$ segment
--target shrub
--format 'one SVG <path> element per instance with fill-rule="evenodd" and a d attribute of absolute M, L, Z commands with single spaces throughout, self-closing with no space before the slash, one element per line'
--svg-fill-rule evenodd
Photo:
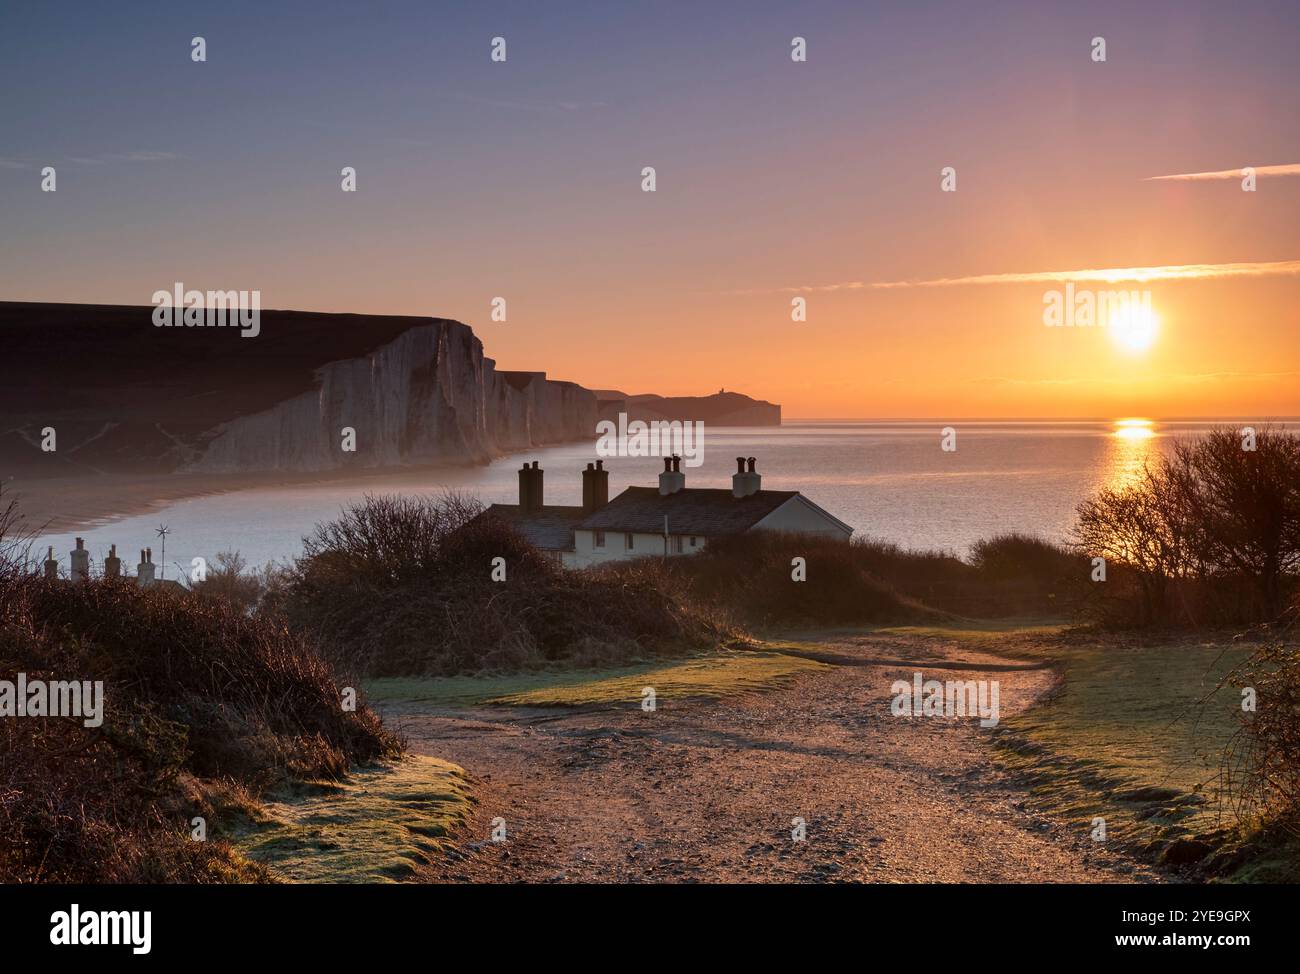
<path fill-rule="evenodd" d="M 504 521 L 481 513 L 477 503 L 452 494 L 434 500 L 369 496 L 306 538 L 304 555 L 288 574 L 282 591 L 266 601 L 263 612 L 316 635 L 338 661 L 371 675 L 439 675 L 642 658 L 709 647 L 731 634 L 707 615 L 682 601 L 664 573 L 640 564 L 612 570 L 569 572 L 535 549 Z M 505 558 L 506 580 L 494 581 L 490 575 L 494 557 Z"/>
<path fill-rule="evenodd" d="M 1295 641 L 1300 613 L 1299 600 L 1279 624 L 1268 633 L 1267 640 L 1225 680 L 1225 684 L 1254 689 L 1256 710 L 1241 713 L 1241 727 L 1225 757 L 1228 789 L 1243 816 L 1264 823 L 1279 823 L 1294 832 L 1300 832 L 1300 703 L 1300 646 Z"/>
<path fill-rule="evenodd" d="M 755 625 L 809 625 L 901 622 L 934 617 L 934 613 L 902 596 L 863 567 L 862 549 L 832 538 L 772 532 L 753 532 L 711 540 L 702 552 L 691 557 L 667 560 L 666 569 L 682 580 L 695 600 L 726 609 L 738 622 Z M 806 582 L 793 581 L 792 558 L 805 558 Z"/>
<path fill-rule="evenodd" d="M 1103 489 L 1080 505 L 1073 533 L 1075 548 L 1083 554 L 1106 558 L 1107 590 L 1095 602 L 1100 621 L 1116 625 L 1184 624 L 1189 625 L 1253 623 L 1275 619 L 1295 584 L 1300 565 L 1300 437 L 1267 427 L 1256 431 L 1254 450 L 1244 449 L 1240 432 L 1222 427 L 1197 440 L 1177 443 L 1172 455 L 1144 469 L 1139 478 L 1124 487 Z"/>
<path fill-rule="evenodd" d="M 0 882 L 211 882 L 267 879 L 266 871 L 235 856 L 223 841 L 192 842 L 187 833 L 203 778 L 256 790 L 286 778 L 341 776 L 350 765 L 398 753 L 400 744 L 365 706 L 345 713 L 336 675 L 308 641 L 267 620 L 250 618 L 234 605 L 164 588 L 141 589 L 128 579 L 100 579 L 75 584 L 28 575 L 22 565 L 0 558 L 0 678 L 104 681 L 103 725 L 87 728 L 79 717 L 34 717 L 0 720 Z"/>

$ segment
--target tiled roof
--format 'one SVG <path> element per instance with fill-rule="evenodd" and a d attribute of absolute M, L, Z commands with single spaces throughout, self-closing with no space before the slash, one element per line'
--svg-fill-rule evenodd
<path fill-rule="evenodd" d="M 563 506 L 547 505 L 538 510 L 525 512 L 517 505 L 493 504 L 484 512 L 484 516 L 496 516 L 508 522 L 530 543 L 539 549 L 570 551 L 574 550 L 574 528 L 587 513 L 582 506 Z"/>
<path fill-rule="evenodd" d="M 577 528 L 637 533 L 662 534 L 666 514 L 670 533 L 712 537 L 743 533 L 799 493 L 795 491 L 762 490 L 742 498 L 736 498 L 730 489 L 684 488 L 669 495 L 661 495 L 657 488 L 633 486 L 578 523 Z"/>

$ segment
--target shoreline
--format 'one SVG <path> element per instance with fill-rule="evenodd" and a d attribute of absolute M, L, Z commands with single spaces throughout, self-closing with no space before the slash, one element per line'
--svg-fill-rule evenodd
<path fill-rule="evenodd" d="M 242 491 L 338 483 L 368 484 L 389 481 L 399 477 L 488 466 L 484 464 L 445 463 L 415 466 L 301 472 L 257 472 L 224 474 L 196 473 L 159 474 L 140 477 L 121 474 L 94 474 L 81 477 L 6 481 L 3 485 L 3 505 L 16 499 L 23 531 L 39 534 L 56 534 L 97 528 L 128 517 L 139 516 L 181 501 Z"/>

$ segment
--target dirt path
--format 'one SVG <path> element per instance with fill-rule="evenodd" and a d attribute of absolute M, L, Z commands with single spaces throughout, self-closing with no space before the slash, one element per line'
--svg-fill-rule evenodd
<path fill-rule="evenodd" d="M 477 780 L 480 805 L 455 854 L 427 870 L 428 881 L 607 881 L 1126 882 L 1159 880 L 1156 873 L 1092 842 L 1084 830 L 1037 818 L 1020 807 L 1023 793 L 991 764 L 988 734 L 973 720 L 895 718 L 889 713 L 890 685 L 920 669 L 927 679 L 998 679 L 1003 717 L 1030 705 L 1050 689 L 1054 671 L 1026 667 L 933 638 L 862 636 L 826 642 L 825 652 L 855 663 L 809 674 L 787 689 L 715 701 L 660 700 L 657 712 L 645 713 L 636 706 L 580 712 L 490 709 L 404 716 L 390 711 L 416 750 L 462 764 Z M 497 817 L 506 822 L 507 842 L 486 842 Z M 791 841 L 794 818 L 806 822 L 806 842 Z"/>

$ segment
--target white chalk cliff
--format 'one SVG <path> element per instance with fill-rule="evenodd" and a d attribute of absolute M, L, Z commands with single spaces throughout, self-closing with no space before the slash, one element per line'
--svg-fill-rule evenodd
<path fill-rule="evenodd" d="M 327 363 L 316 370 L 317 388 L 262 410 L 228 420 L 204 437 L 183 468 L 189 471 L 218 472 L 253 471 L 312 471 L 351 467 L 374 468 L 440 462 L 482 462 L 509 451 L 596 436 L 597 401 L 594 393 L 573 383 L 548 380 L 542 372 L 499 372 L 469 327 L 456 321 L 435 320 L 408 328 L 394 340 L 358 357 Z M 344 429 L 355 430 L 355 452 L 344 451 Z"/>

